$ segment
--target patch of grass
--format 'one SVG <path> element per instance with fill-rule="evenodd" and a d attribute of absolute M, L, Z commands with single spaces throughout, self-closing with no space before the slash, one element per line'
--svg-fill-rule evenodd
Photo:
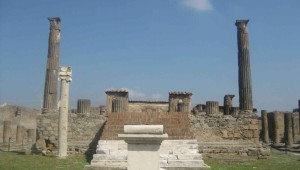
<path fill-rule="evenodd" d="M 59 159 L 56 157 L 36 155 L 26 155 L 15 152 L 0 152 L 0 170 L 83 170 L 84 166 L 89 164 L 86 160 L 85 156 L 83 155 L 70 156 L 66 159 Z M 266 159 L 259 159 L 255 161 L 251 161 L 242 163 L 230 163 L 215 159 L 211 158 L 204 158 L 205 163 L 210 166 L 212 170 L 274 170 L 300 170 L 300 156 L 287 155 L 283 153 L 272 153 L 272 155 Z"/>
<path fill-rule="evenodd" d="M 0 169 L 3 170 L 81 170 L 85 167 L 83 166 L 89 164 L 87 163 L 84 155 L 68 156 L 68 158 L 66 159 L 59 159 L 56 157 L 36 155 L 26 155 L 15 152 L 0 152 Z"/>
<path fill-rule="evenodd" d="M 255 161 L 251 161 L 243 163 L 231 163 L 218 160 L 211 158 L 204 158 L 205 163 L 210 166 L 211 166 L 211 170 L 300 170 L 300 156 L 289 155 L 282 153 L 273 153 L 267 158 L 269 159 L 259 159 Z"/>

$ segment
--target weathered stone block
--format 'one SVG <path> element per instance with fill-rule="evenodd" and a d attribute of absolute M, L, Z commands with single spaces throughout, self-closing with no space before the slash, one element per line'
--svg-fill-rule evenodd
<path fill-rule="evenodd" d="M 178 155 L 178 160 L 201 160 L 202 159 L 202 155 L 200 154 L 187 154 L 185 155 Z"/>
<path fill-rule="evenodd" d="M 204 165 L 204 161 L 202 160 L 168 160 L 168 165 L 171 166 L 202 166 Z"/>

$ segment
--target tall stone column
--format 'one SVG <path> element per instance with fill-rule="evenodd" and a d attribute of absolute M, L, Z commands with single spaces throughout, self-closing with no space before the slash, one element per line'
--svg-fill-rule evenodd
<path fill-rule="evenodd" d="M 48 18 L 50 22 L 50 29 L 48 47 L 47 65 L 45 82 L 44 93 L 43 107 L 43 111 L 42 113 L 54 112 L 54 114 L 57 110 L 57 99 L 58 79 L 59 59 L 60 38 L 60 18 L 56 17 L 51 17 L 53 18 Z"/>
<path fill-rule="evenodd" d="M 268 114 L 266 110 L 262 110 L 261 112 L 262 128 L 263 136 L 262 136 L 264 144 L 265 143 L 269 143 L 269 138 L 268 123 L 268 118 L 267 114 Z"/>
<path fill-rule="evenodd" d="M 279 122 L 280 124 L 280 117 L 279 119 L 280 113 L 278 112 L 273 112 L 273 117 L 274 123 L 273 121 L 274 127 L 274 138 L 273 140 L 275 145 L 280 144 L 281 141 L 280 136 L 280 127 Z"/>
<path fill-rule="evenodd" d="M 213 114 L 218 114 L 219 112 L 219 105 L 217 101 L 207 101 L 206 104 L 206 112 L 208 115 Z"/>
<path fill-rule="evenodd" d="M 252 90 L 251 75 L 250 60 L 248 36 L 247 24 L 250 20 L 236 20 L 237 31 L 238 49 L 238 70 L 239 90 L 239 104 L 241 111 L 248 111 L 252 112 L 253 108 L 252 97 Z"/>
<path fill-rule="evenodd" d="M 9 138 L 11 137 L 11 121 L 4 121 L 3 124 L 3 143 L 6 144 L 9 142 Z"/>
<path fill-rule="evenodd" d="M 91 100 L 87 99 L 79 99 L 77 102 L 77 113 L 90 113 L 91 105 Z"/>
<path fill-rule="evenodd" d="M 67 156 L 67 147 L 68 123 L 68 115 L 69 95 L 69 84 L 72 80 L 72 72 L 71 67 L 61 67 L 60 70 L 59 74 L 59 78 L 61 82 L 60 97 L 59 117 L 58 130 L 58 157 L 59 157 L 63 158 Z"/>
<path fill-rule="evenodd" d="M 288 146 L 291 146 L 293 143 L 293 137 L 292 122 L 292 113 L 286 113 L 284 114 L 285 126 L 285 141 Z"/>
<path fill-rule="evenodd" d="M 17 127 L 16 137 L 16 141 L 19 145 L 20 144 L 23 142 L 24 136 L 24 127 L 19 125 Z"/>

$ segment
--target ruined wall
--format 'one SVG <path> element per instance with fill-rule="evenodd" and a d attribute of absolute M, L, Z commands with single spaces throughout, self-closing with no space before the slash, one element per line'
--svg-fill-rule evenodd
<path fill-rule="evenodd" d="M 190 114 L 189 116 L 197 141 L 208 141 L 231 140 L 250 140 L 254 142 L 258 142 L 259 138 L 259 131 L 260 127 L 258 117 L 254 116 L 248 116 L 240 117 L 229 115 L 221 115 L 223 114 L 215 115 L 208 115 L 204 112 L 197 114 Z"/>
<path fill-rule="evenodd" d="M 169 108 L 169 103 L 167 102 L 140 102 L 130 101 L 128 107 L 128 112 L 136 113 L 140 113 L 145 112 L 150 113 L 167 112 Z"/>
<path fill-rule="evenodd" d="M 23 127 L 24 129 L 24 138 L 23 142 L 25 143 L 30 142 L 31 144 L 32 140 L 28 137 L 28 130 L 36 129 L 36 115 L 41 112 L 40 110 L 36 109 L 32 109 L 20 106 L 6 105 L 2 105 L 4 106 L 0 106 L 0 145 L 3 141 L 3 122 L 6 121 L 11 121 L 11 132 L 10 130 L 11 144 L 17 143 L 16 142 L 16 137 L 17 127 L 18 125 Z"/>
<path fill-rule="evenodd" d="M 82 114 L 69 113 L 69 119 L 68 117 L 69 122 L 68 129 L 68 150 L 74 153 L 78 152 L 80 153 L 84 152 L 88 149 L 95 150 L 99 138 L 101 133 L 101 129 L 104 124 L 106 120 L 106 114 L 102 115 L 98 112 L 94 113 Z M 52 115 L 42 114 L 44 115 L 38 115 L 37 120 L 37 132 L 38 136 L 42 135 L 47 142 L 52 143 L 57 147 L 58 141 L 58 114 Z"/>
<path fill-rule="evenodd" d="M 113 112 L 108 114 L 108 119 L 105 125 L 103 133 L 100 139 L 103 140 L 118 140 L 118 134 L 124 133 L 123 126 L 126 124 L 139 124 L 160 125 L 164 125 L 164 133 L 167 133 L 169 136 L 168 140 L 187 139 L 194 139 L 194 136 L 190 129 L 190 125 L 188 115 L 188 113 L 182 112 L 170 112 L 148 113 L 145 112 L 141 113 L 137 113 L 127 112 L 119 113 Z"/>

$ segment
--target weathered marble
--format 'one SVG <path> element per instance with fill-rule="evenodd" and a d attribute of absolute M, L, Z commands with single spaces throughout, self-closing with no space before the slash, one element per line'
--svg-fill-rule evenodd
<path fill-rule="evenodd" d="M 163 134 L 163 125 L 124 125 L 124 133 L 127 134 Z"/>
<path fill-rule="evenodd" d="M 59 74 L 59 78 L 61 82 L 60 99 L 59 115 L 58 130 L 58 157 L 63 158 L 67 156 L 67 146 L 68 126 L 68 115 L 69 95 L 69 84 L 72 80 L 72 72 L 71 67 L 61 67 L 60 70 Z"/>

